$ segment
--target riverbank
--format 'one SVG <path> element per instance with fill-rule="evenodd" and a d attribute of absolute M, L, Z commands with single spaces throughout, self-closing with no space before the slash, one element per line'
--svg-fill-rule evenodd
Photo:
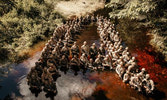
<path fill-rule="evenodd" d="M 99 9 L 100 9 L 104 8 L 105 4 L 106 3 L 102 0 L 71 0 L 69 1 L 62 1 L 56 4 L 58 5 L 55 6 L 55 10 L 57 11 L 67 19 L 77 16 L 77 17 L 84 16 L 87 14 L 88 14 L 92 13 L 98 10 Z"/>
<path fill-rule="evenodd" d="M 148 98 L 138 93 L 131 89 L 122 82 L 115 73 L 109 73 L 104 72 L 100 74 L 98 73 L 97 73 L 91 76 L 93 77 L 94 75 L 96 79 L 100 81 L 96 89 L 98 90 L 96 91 L 105 90 L 104 93 L 105 96 L 111 99 L 118 99 L 116 98 L 125 99 L 136 99 L 140 98 L 145 100 L 148 99 Z M 128 42 L 125 44 L 133 51 L 132 49 L 134 49 L 134 55 L 133 53 L 134 56 L 139 55 L 139 53 L 135 51 L 137 49 L 145 49 L 145 45 L 146 47 L 149 39 L 149 38 L 147 35 L 147 30 L 145 29 L 137 29 L 140 31 L 136 31 L 136 30 L 132 28 L 136 26 L 135 22 L 133 23 L 129 23 L 127 24 L 126 20 L 124 24 L 120 25 L 120 27 L 117 27 L 117 28 L 122 36 L 122 39 L 124 39 L 124 42 Z M 82 33 L 78 40 L 78 45 L 80 45 L 86 40 L 91 44 L 98 41 L 97 39 L 99 38 L 96 33 L 96 27 L 90 26 L 90 28 L 89 28 Z M 29 49 L 22 51 L 21 55 L 22 54 L 25 53 L 29 53 L 30 56 L 35 54 L 35 52 L 41 51 L 44 46 L 45 42 L 38 42 L 38 43 Z M 27 98 L 29 97 L 33 100 L 32 98 L 36 99 L 34 95 L 29 91 L 29 87 L 27 85 L 26 81 L 23 83 L 19 81 L 19 83 L 21 83 L 22 86 L 22 90 L 24 90 L 22 95 L 24 96 L 28 95 Z M 73 90 L 74 90 L 69 84 L 73 82 L 67 80 L 71 78 L 66 77 L 68 78 L 61 78 L 64 79 L 60 85 L 65 87 L 64 89 L 60 88 L 60 91 L 63 91 L 62 95 L 64 98 L 64 91 L 69 91 L 67 89 L 68 85 L 70 89 Z M 26 68 L 30 68 L 30 65 L 28 64 L 35 64 L 35 61 L 32 61 L 24 63 L 26 66 Z M 72 76 L 72 77 L 76 82 L 76 83 L 80 85 L 83 81 L 83 79 L 81 83 L 78 81 L 76 81 L 76 77 Z M 97 92 L 96 98 L 97 97 L 102 94 L 101 92 Z M 18 73 L 24 71 L 19 69 L 15 72 Z M 44 94 L 37 96 L 40 97 L 41 95 L 41 98 L 45 97 L 45 94 Z M 143 62 L 143 55 L 141 55 L 141 62 Z M 81 89 L 82 91 L 83 86 L 81 86 L 76 89 Z M 147 55 L 145 61 L 149 60 Z M 126 31 L 125 31 L 121 29 L 127 28 Z M 70 83 L 67 85 L 63 83 L 65 83 Z M 77 98 L 74 97 L 74 99 L 80 99 L 76 97 Z M 24 73 L 23 75 L 27 75 L 27 72 L 26 74 Z M 22 75 L 21 75 L 17 78 L 20 78 Z M 163 85 L 165 86 L 162 88 L 167 87 L 167 86 Z M 16 77 L 15 77 L 12 79 L 16 79 Z M 163 93 L 164 91 L 166 89 L 163 89 Z M 41 53 L 37 54 L 39 56 L 40 54 Z M 27 93 L 26 95 L 23 93 Z M 153 64 L 155 63 L 153 62 L 152 62 Z M 22 66 L 22 65 L 23 64 L 19 65 Z M 18 82 L 18 81 L 16 82 L 17 84 Z M 162 83 L 165 84 L 165 83 L 166 82 Z M 73 84 L 72 84 L 73 86 L 75 85 Z M 27 88 L 25 87 L 26 85 L 27 87 Z M 10 89 L 9 92 L 11 91 Z"/>
<path fill-rule="evenodd" d="M 6 5 L 7 8 L 12 8 L 10 9 L 6 9 L 2 7 L 0 11 L 1 15 L 0 16 L 0 38 L 1 36 L 0 43 L 0 62 L 1 64 L 5 64 L 7 62 L 20 62 L 25 59 L 28 58 L 29 54 L 27 50 L 31 49 L 34 45 L 41 41 L 43 41 L 47 40 L 47 38 L 51 36 L 56 26 L 58 26 L 63 20 L 62 16 L 54 10 L 52 5 L 47 3 L 43 0 L 33 1 L 35 0 L 28 0 L 30 1 L 24 0 L 6 0 L 1 2 L 2 4 Z M 12 4 L 13 6 L 8 5 L 8 4 Z M 4 11 L 8 10 L 7 11 L 7 12 Z"/>
<path fill-rule="evenodd" d="M 27 1 L 23 0 L 24 1 L 13 1 L 12 3 L 16 4 L 8 13 L 3 15 L 4 16 L 0 16 L 1 22 L 0 27 L 0 31 L 2 31 L 3 32 L 0 44 L 0 62 L 1 64 L 5 64 L 7 62 L 21 62 L 31 56 L 37 51 L 40 50 L 44 46 L 38 46 L 40 45 L 44 45 L 40 43 L 48 40 L 48 39 L 52 34 L 54 30 L 57 26 L 61 25 L 64 20 L 64 18 L 70 18 L 74 16 L 78 16 L 76 17 L 87 15 L 85 14 L 91 13 L 99 9 L 104 8 L 105 3 L 103 1 L 93 0 L 94 1 L 86 0 L 78 0 L 80 1 L 75 0 L 63 1 L 65 0 L 60 1 L 56 0 L 56 1 L 51 0 L 49 1 L 39 2 L 33 1 L 28 3 Z M 22 3 L 27 3 L 27 7 L 21 6 L 19 5 Z M 34 48 L 39 47 L 37 50 Z M 10 31 L 14 33 L 12 35 Z M 19 10 L 16 9 L 21 9 Z M 10 27 L 8 28 L 5 27 Z"/>
<path fill-rule="evenodd" d="M 167 61 L 167 22 L 167 5 L 166 7 L 167 1 L 165 0 L 156 1 L 152 0 L 147 0 L 143 1 L 137 0 L 123 0 L 125 1 L 119 0 L 110 0 L 110 1 L 107 5 L 106 3 L 106 7 L 113 9 L 113 10 L 109 12 L 109 14 L 110 18 L 114 19 L 116 24 L 121 23 L 117 20 L 125 20 L 127 21 L 127 25 L 125 23 L 125 27 L 128 25 L 129 25 L 129 21 L 125 19 L 129 19 L 132 21 L 136 21 L 136 25 L 129 29 L 134 29 L 143 28 L 149 31 L 151 38 L 149 42 L 150 45 L 154 48 L 157 53 L 159 53 L 159 52 L 163 55 L 165 60 Z M 135 32 L 137 30 L 133 30 L 135 34 Z"/>

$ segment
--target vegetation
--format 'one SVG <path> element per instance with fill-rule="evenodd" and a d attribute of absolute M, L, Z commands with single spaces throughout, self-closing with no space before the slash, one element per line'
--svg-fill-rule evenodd
<path fill-rule="evenodd" d="M 0 62 L 11 61 L 17 61 L 21 58 L 24 59 L 25 55 L 21 54 L 23 50 L 25 51 L 33 46 L 37 43 L 42 40 L 46 40 L 52 33 L 57 24 L 61 23 L 63 19 L 61 15 L 56 11 L 55 11 L 54 7 L 59 0 L 0 0 L 0 56 Z M 149 43 L 154 46 L 158 51 L 162 52 L 162 54 L 167 56 L 167 40 L 166 36 L 167 32 L 167 0 L 110 0 L 105 7 L 112 8 L 112 10 L 109 14 L 111 18 L 115 20 L 116 23 L 120 22 L 123 25 L 117 25 L 118 30 L 122 33 L 124 33 L 125 39 L 132 42 L 132 36 L 136 36 L 137 37 L 139 33 L 141 28 L 144 30 L 140 32 L 147 32 L 148 31 L 144 29 L 151 29 L 151 34 L 153 39 Z M 63 1 L 70 1 L 68 0 L 60 0 Z M 135 27 L 131 27 L 132 24 Z M 131 34 L 135 33 L 136 35 Z M 137 31 L 136 33 L 133 31 Z M 132 32 L 128 31 L 131 30 Z"/>
<path fill-rule="evenodd" d="M 1 0 L 0 3 L 0 51 L 0 62 L 8 61 L 9 60 L 13 61 L 17 61 L 18 56 L 22 50 L 26 50 L 31 47 L 39 41 L 44 40 L 52 34 L 54 30 L 57 25 L 58 24 L 62 22 L 62 16 L 54 10 L 54 6 L 48 2 L 46 2 L 43 0 Z M 23 59 L 26 56 L 22 55 Z M 52 1 L 54 0 L 49 0 Z"/>
<path fill-rule="evenodd" d="M 110 0 L 110 2 L 105 6 L 112 9 L 112 10 L 109 14 L 112 19 L 115 19 L 116 22 L 118 22 L 117 20 L 125 19 L 129 19 L 131 20 L 126 20 L 127 22 L 125 23 L 131 23 L 132 21 L 136 23 L 136 24 L 133 31 L 135 31 L 135 29 L 143 28 L 144 27 L 151 30 L 150 31 L 152 38 L 150 42 L 151 45 L 155 47 L 157 51 L 161 52 L 165 57 L 166 55 L 166 61 L 167 59 L 167 21 L 167 1 L 165 0 Z M 125 25 L 125 29 L 130 28 Z"/>

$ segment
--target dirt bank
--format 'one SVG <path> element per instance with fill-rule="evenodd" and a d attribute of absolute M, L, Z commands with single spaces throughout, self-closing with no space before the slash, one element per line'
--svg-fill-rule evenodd
<path fill-rule="evenodd" d="M 55 6 L 55 10 L 57 11 L 66 18 L 70 18 L 74 16 L 82 16 L 88 13 L 91 13 L 99 9 L 104 8 L 105 4 L 106 3 L 102 0 L 74 0 L 70 1 L 62 1 L 56 4 L 58 5 Z"/>

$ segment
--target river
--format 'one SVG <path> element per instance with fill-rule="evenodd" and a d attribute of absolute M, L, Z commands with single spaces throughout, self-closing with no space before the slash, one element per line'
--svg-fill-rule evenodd
<path fill-rule="evenodd" d="M 158 91 L 157 91 L 155 95 L 151 96 L 147 96 L 140 93 L 132 89 L 131 89 L 129 85 L 123 83 L 122 81 L 115 72 L 107 72 L 109 71 L 101 72 L 87 72 L 84 76 L 81 72 L 76 76 L 72 73 L 74 72 L 69 71 L 65 76 L 65 74 L 61 72 L 61 77 L 58 78 L 57 83 L 56 81 L 57 85 L 58 94 L 54 97 L 51 99 L 59 100 L 82 100 L 79 98 L 86 98 L 86 100 L 123 100 L 121 99 L 128 100 L 152 100 L 156 99 L 158 100 L 163 99 L 167 99 L 166 97 L 167 93 L 167 83 L 166 85 L 167 80 L 162 78 L 163 77 L 161 76 L 155 76 L 151 75 L 153 79 L 159 77 L 163 79 L 161 80 L 156 80 L 156 86 Z M 22 100 L 49 100 L 50 98 L 45 97 L 45 92 L 41 92 L 37 97 L 33 94 L 30 92 L 28 84 L 27 86 L 26 76 L 28 73 L 40 56 L 41 51 L 36 50 L 35 54 L 32 50 L 33 56 L 23 62 L 19 64 L 11 64 L 12 68 L 12 69 L 5 77 L 1 77 L 0 87 L 0 99 L 9 98 L 17 99 Z M 124 45 L 129 47 L 130 51 L 132 54 L 134 56 L 139 60 L 138 65 L 139 63 L 142 67 L 146 67 L 147 66 L 142 66 L 141 62 L 145 62 L 143 61 L 146 60 L 150 61 L 150 56 L 153 57 L 160 57 L 155 55 L 158 55 L 154 53 L 153 54 L 147 53 L 150 52 L 154 52 L 154 50 L 147 44 L 149 40 L 149 36 L 147 36 L 145 32 L 141 31 L 137 36 L 132 37 L 135 42 L 134 41 L 128 42 L 124 41 Z M 94 25 L 89 25 L 79 36 L 78 34 L 77 43 L 80 47 L 84 41 L 87 41 L 88 45 L 91 45 L 94 41 L 98 47 L 99 45 L 99 37 L 97 33 L 96 26 Z M 158 68 L 162 66 L 154 60 L 153 64 L 157 64 Z M 141 58 L 144 54 L 147 58 Z M 156 70 L 153 68 L 149 69 L 147 70 Z M 124 38 L 124 34 L 120 37 Z M 41 47 L 40 45 L 37 46 Z M 141 40 L 143 39 L 144 41 Z"/>

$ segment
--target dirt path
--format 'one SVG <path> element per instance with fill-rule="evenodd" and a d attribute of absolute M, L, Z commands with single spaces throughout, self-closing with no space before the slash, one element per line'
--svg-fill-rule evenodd
<path fill-rule="evenodd" d="M 79 16 L 83 15 L 82 16 L 88 13 L 91 13 L 99 9 L 104 8 L 105 4 L 103 0 L 73 0 L 71 1 L 62 1 L 56 4 L 58 5 L 55 6 L 55 10 L 57 11 L 66 18 L 70 18 L 74 16 Z"/>

